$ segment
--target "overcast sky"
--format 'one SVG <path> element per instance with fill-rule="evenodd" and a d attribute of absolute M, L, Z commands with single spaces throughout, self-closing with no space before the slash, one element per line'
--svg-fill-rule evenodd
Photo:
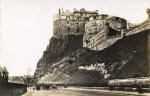
<path fill-rule="evenodd" d="M 100 15 L 101 13 L 108 14 L 122 17 L 126 19 L 132 23 L 139 23 L 143 21 L 147 18 L 146 10 L 150 5 L 150 0 L 2 0 L 1 5 L 1 14 L 0 37 L 0 52 L 0 65 L 2 66 L 6 66 L 8 70 L 10 75 L 23 75 L 27 74 L 27 69 L 31 67 L 31 74 L 33 74 L 35 70 L 38 61 L 42 56 L 43 52 L 46 48 L 49 42 L 49 40 L 52 35 L 52 18 L 54 14 L 58 13 L 58 8 L 62 8 L 71 10 L 74 8 L 81 9 L 79 8 L 84 8 L 87 10 L 99 10 Z"/>

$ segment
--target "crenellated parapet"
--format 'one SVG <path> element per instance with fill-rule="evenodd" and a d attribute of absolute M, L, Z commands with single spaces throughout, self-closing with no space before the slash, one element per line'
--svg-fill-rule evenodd
<path fill-rule="evenodd" d="M 62 20 L 62 19 L 65 20 L 83 20 L 88 17 L 92 16 L 96 16 L 98 14 L 98 10 L 94 11 L 87 11 L 83 8 L 79 9 L 81 10 L 74 9 L 73 12 L 69 12 L 71 11 L 69 10 L 64 11 L 63 9 L 59 9 L 59 13 L 54 16 L 53 21 Z"/>

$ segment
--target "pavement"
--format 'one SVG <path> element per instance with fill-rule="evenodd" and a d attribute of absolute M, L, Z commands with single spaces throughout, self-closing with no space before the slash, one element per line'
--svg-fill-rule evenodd
<path fill-rule="evenodd" d="M 150 93 L 145 93 L 139 94 L 138 92 L 134 92 L 120 91 L 111 91 L 103 89 L 99 90 L 101 89 L 91 88 L 85 88 L 79 87 L 81 88 L 73 87 L 69 87 L 67 88 L 63 88 L 48 90 L 40 90 L 38 91 L 30 89 L 29 88 L 28 92 L 21 96 L 150 96 Z"/>
<path fill-rule="evenodd" d="M 139 94 L 138 92 L 134 91 L 116 91 L 112 90 L 114 91 L 105 90 L 105 88 L 100 88 L 102 89 L 98 88 L 86 88 L 88 87 L 84 88 L 75 88 L 71 87 L 73 88 L 67 88 L 64 90 L 68 90 L 75 91 L 75 90 L 79 92 L 81 91 L 92 92 L 98 93 L 103 94 L 101 93 L 108 94 L 105 96 L 111 96 L 115 95 L 116 96 L 121 96 L 119 95 L 124 96 L 150 96 L 150 93 L 145 93 Z"/>

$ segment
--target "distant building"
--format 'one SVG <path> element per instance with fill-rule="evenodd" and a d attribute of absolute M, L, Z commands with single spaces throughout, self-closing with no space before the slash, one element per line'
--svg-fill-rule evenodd
<path fill-rule="evenodd" d="M 8 81 L 8 72 L 6 68 L 7 67 L 0 67 L 0 83 L 7 83 Z"/>
<path fill-rule="evenodd" d="M 31 80 L 33 77 L 32 75 L 26 75 L 22 76 L 10 76 L 8 81 L 11 83 L 23 84 L 27 84 L 32 83 Z"/>
<path fill-rule="evenodd" d="M 23 76 L 10 76 L 8 81 L 12 83 L 23 84 L 25 84 L 25 81 Z"/>

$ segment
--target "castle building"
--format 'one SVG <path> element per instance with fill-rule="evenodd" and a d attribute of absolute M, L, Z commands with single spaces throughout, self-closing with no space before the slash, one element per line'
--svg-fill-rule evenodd
<path fill-rule="evenodd" d="M 129 35 L 130 33 L 134 33 L 138 32 L 137 30 L 141 31 L 142 30 L 149 29 L 150 15 L 150 9 L 147 9 L 148 19 L 143 22 L 142 23 L 135 26 L 134 24 L 133 28 L 129 28 L 131 27 L 128 22 L 124 19 L 119 17 L 114 16 L 110 16 L 106 14 L 98 14 L 98 10 L 94 11 L 88 11 L 83 8 L 82 8 L 79 10 L 74 9 L 72 13 L 68 10 L 64 11 L 60 9 L 58 14 L 54 16 L 53 27 L 53 35 L 57 37 L 62 36 L 70 35 L 71 34 L 75 35 L 82 34 L 83 36 L 83 46 L 92 50 L 102 50 L 105 48 L 106 48 L 114 43 L 118 40 L 125 36 L 125 35 Z"/>
<path fill-rule="evenodd" d="M 73 12 L 71 12 L 68 10 L 67 9 L 64 13 L 63 9 L 59 9 L 59 13 L 54 16 L 53 27 L 53 35 L 57 37 L 62 36 L 64 36 L 72 34 L 74 35 L 83 34 L 83 47 L 90 48 L 88 49 L 95 50 L 101 50 L 104 48 L 100 48 L 105 45 L 101 44 L 108 39 L 118 36 L 116 37 L 122 37 L 125 32 L 125 31 L 127 28 L 127 22 L 125 19 L 118 17 L 114 16 L 110 16 L 106 14 L 98 14 L 98 10 L 94 11 L 87 11 L 83 8 L 82 8 L 79 10 L 74 9 Z M 107 48 L 107 43 L 106 46 Z"/>
<path fill-rule="evenodd" d="M 64 13 L 63 9 L 61 9 L 63 10 L 59 9 L 59 13 L 58 14 L 54 16 L 53 27 L 53 34 L 54 36 L 58 36 L 72 34 L 76 35 L 77 34 L 84 34 L 85 30 L 85 24 L 87 20 L 89 17 L 98 15 L 98 11 L 97 10 L 95 11 L 87 11 L 83 8 L 79 9 L 81 10 L 76 10 L 75 8 L 73 12 L 71 12 L 68 10 L 67 9 Z"/>
<path fill-rule="evenodd" d="M 82 8 L 79 10 L 74 9 L 71 13 L 69 10 L 64 11 L 63 9 L 59 9 L 59 10 L 58 14 L 55 15 L 53 19 L 53 36 L 57 37 L 69 35 L 77 35 L 82 34 L 83 36 L 83 47 L 89 48 L 91 50 L 95 50 L 99 51 L 104 49 L 116 42 L 116 41 L 120 39 L 125 35 L 129 35 L 127 34 L 138 32 L 137 30 L 141 29 L 142 30 L 147 29 L 149 28 L 150 14 L 150 9 L 147 9 L 147 13 L 149 18 L 144 22 L 134 27 L 132 28 L 134 29 L 129 30 L 129 28 L 128 24 L 126 20 L 122 18 L 114 16 L 110 16 L 106 14 L 100 14 L 99 15 L 98 10 L 94 11 L 88 11 L 83 8 Z M 129 31 L 131 32 L 128 32 Z M 133 31 L 135 32 L 132 32 Z"/>
<path fill-rule="evenodd" d="M 105 47 L 110 46 L 110 44 L 106 44 L 107 39 L 111 39 L 111 37 L 115 41 L 119 38 L 122 38 L 123 34 L 124 34 L 126 29 L 127 29 L 127 21 L 124 19 L 117 17 L 114 16 L 110 17 L 109 15 L 103 14 L 101 14 L 95 17 L 96 18 L 90 17 L 88 22 L 85 25 L 85 31 L 83 39 L 83 47 L 86 47 L 92 50 L 101 50 Z M 114 39 L 115 36 L 117 39 Z"/>

